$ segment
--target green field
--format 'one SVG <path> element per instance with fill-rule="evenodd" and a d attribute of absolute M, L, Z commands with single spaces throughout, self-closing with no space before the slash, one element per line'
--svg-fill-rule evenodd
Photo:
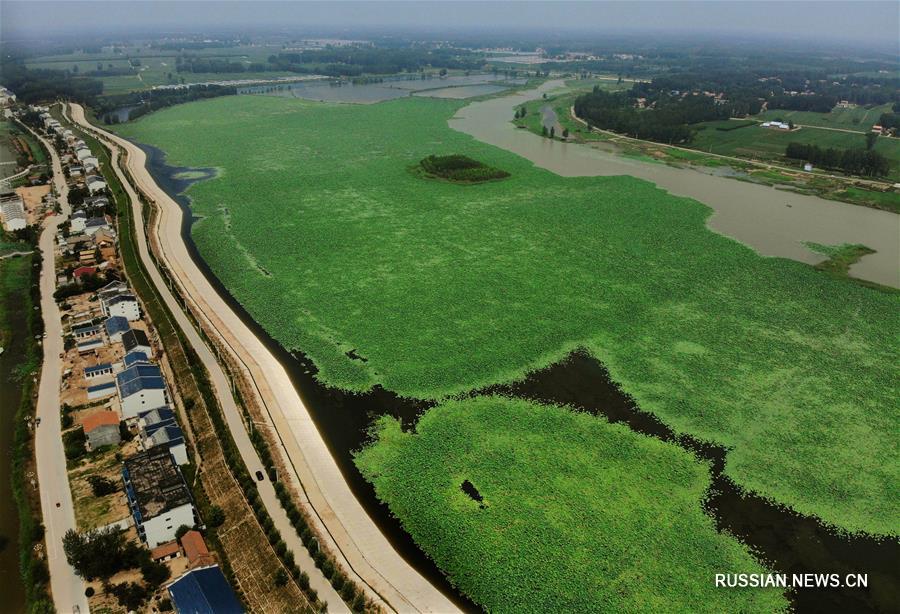
<path fill-rule="evenodd" d="M 176 68 L 177 51 L 144 47 L 130 47 L 123 53 L 78 53 L 34 58 L 25 63 L 29 69 L 49 69 L 73 71 L 77 67 L 77 74 L 85 74 L 96 69 L 99 62 L 105 69 L 109 63 L 116 68 L 128 67 L 130 57 L 141 61 L 134 75 L 122 75 L 103 77 L 96 77 L 104 82 L 104 94 L 117 94 L 146 89 L 159 85 L 179 83 L 182 77 L 186 83 L 240 79 L 270 79 L 283 76 L 296 76 L 296 73 L 285 72 L 243 73 L 177 73 Z M 281 51 L 281 45 L 254 45 L 190 50 L 187 54 L 248 64 L 254 62 L 266 62 L 268 57 Z"/>
<path fill-rule="evenodd" d="M 689 147 L 709 153 L 766 160 L 782 160 L 787 146 L 791 142 L 815 144 L 825 148 L 856 149 L 865 149 L 865 136 L 861 134 L 813 128 L 802 128 L 796 131 L 784 131 L 752 126 L 729 131 L 715 130 L 716 126 L 720 126 L 723 122 L 706 122 L 698 125 L 706 127 L 698 130 Z M 879 137 L 874 149 L 890 160 L 892 165 L 889 179 L 900 180 L 900 138 Z"/>
<path fill-rule="evenodd" d="M 708 467 L 680 448 L 583 413 L 499 397 L 480 397 L 447 403 L 427 412 L 419 421 L 415 434 L 401 432 L 399 422 L 385 417 L 378 424 L 379 440 L 358 455 L 357 464 L 418 544 L 447 572 L 452 582 L 491 612 L 774 612 L 787 605 L 777 589 L 721 590 L 710 581 L 721 569 L 764 572 L 737 541 L 716 531 L 713 519 L 702 512 L 701 501 L 709 484 Z M 478 490 L 483 506 L 460 489 L 466 479 Z"/>
<path fill-rule="evenodd" d="M 896 535 L 900 465 L 896 443 L 896 355 L 898 294 L 874 291 L 791 260 L 759 257 L 754 251 L 705 227 L 711 209 L 631 177 L 563 178 L 448 128 L 447 121 L 464 102 L 410 98 L 371 105 L 322 104 L 272 97 L 236 96 L 172 107 L 118 128 L 122 134 L 162 147 L 175 165 L 219 168 L 219 176 L 189 189 L 199 221 L 193 237 L 210 266 L 255 318 L 287 348 L 303 350 L 314 360 L 324 383 L 358 391 L 380 384 L 406 397 L 437 398 L 520 378 L 582 346 L 607 365 L 612 376 L 637 402 L 676 430 L 729 448 L 726 473 L 742 486 L 848 530 Z M 428 155 L 463 154 L 512 174 L 505 181 L 459 186 L 415 177 L 407 169 Z"/>
<path fill-rule="evenodd" d="M 886 104 L 869 108 L 860 106 L 853 108 L 840 108 L 836 107 L 829 113 L 823 113 L 800 111 L 794 111 L 777 109 L 761 113 L 754 117 L 763 121 L 774 120 L 792 121 L 798 125 L 818 126 L 861 131 L 866 133 L 878 121 L 882 113 L 891 113 L 892 104 Z"/>

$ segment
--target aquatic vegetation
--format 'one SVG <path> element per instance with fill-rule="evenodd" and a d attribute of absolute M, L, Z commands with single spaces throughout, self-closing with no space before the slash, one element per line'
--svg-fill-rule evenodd
<path fill-rule="evenodd" d="M 444 179 L 460 183 L 477 183 L 486 181 L 506 178 L 510 175 L 505 171 L 491 167 L 469 157 L 457 154 L 441 156 L 430 155 L 420 161 L 419 166 L 427 176 Z"/>
<path fill-rule="evenodd" d="M 464 102 L 414 98 L 369 105 L 320 104 L 268 97 L 236 96 L 172 107 L 118 128 L 123 135 L 164 148 L 172 165 L 221 168 L 218 178 L 193 185 L 188 192 L 200 217 L 192 232 L 203 257 L 238 300 L 284 347 L 302 349 L 316 364 L 323 383 L 357 391 L 379 384 L 406 397 L 439 398 L 522 377 L 582 346 L 603 362 L 624 390 L 673 429 L 729 449 L 725 473 L 741 486 L 849 531 L 897 534 L 899 463 L 896 441 L 896 340 L 900 338 L 899 295 L 875 291 L 790 260 L 761 257 L 751 249 L 705 228 L 709 208 L 630 177 L 562 178 L 449 128 L 446 121 Z M 462 186 L 445 181 L 422 181 L 407 169 L 431 155 L 461 154 L 511 173 L 507 180 Z"/>
<path fill-rule="evenodd" d="M 708 466 L 677 446 L 633 432 L 625 426 L 564 408 L 499 397 L 480 397 L 451 401 L 425 412 L 414 433 L 404 433 L 395 419 L 384 417 L 376 424 L 376 441 L 357 455 L 358 466 L 416 542 L 437 562 L 456 586 L 490 612 L 725 612 L 771 612 L 787 608 L 780 589 L 721 590 L 714 586 L 715 573 L 733 569 L 755 574 L 767 572 L 734 538 L 717 532 L 712 518 L 704 513 L 700 503 L 709 484 Z M 482 503 L 465 488 L 476 489 Z"/>

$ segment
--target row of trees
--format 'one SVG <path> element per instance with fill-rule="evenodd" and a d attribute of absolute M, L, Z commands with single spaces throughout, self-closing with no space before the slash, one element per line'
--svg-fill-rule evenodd
<path fill-rule="evenodd" d="M 88 104 L 92 104 L 103 92 L 103 84 L 100 80 L 84 77 L 76 78 L 66 71 L 42 69 L 36 70 L 27 69 L 22 63 L 12 61 L 3 62 L 0 72 L 0 83 L 16 93 L 18 100 L 28 104 L 59 98 L 65 98 Z"/>
<path fill-rule="evenodd" d="M 134 92 L 104 97 L 95 104 L 96 115 L 103 117 L 105 124 L 118 123 L 118 116 L 112 112 L 122 107 L 135 106 L 129 112 L 128 120 L 132 120 L 156 110 L 177 104 L 203 99 L 236 94 L 238 88 L 231 86 L 207 85 L 193 85 L 189 87 L 174 89 L 161 89 L 148 92 Z"/>
<path fill-rule="evenodd" d="M 636 109 L 634 95 L 630 92 L 606 92 L 596 88 L 593 92 L 575 99 L 574 105 L 576 114 L 591 125 L 643 139 L 674 144 L 688 143 L 692 140 L 694 132 L 690 125 L 700 122 L 728 118 L 732 112 L 728 105 L 716 104 L 712 98 L 704 96 L 689 96 L 685 97 L 665 96 L 659 97 L 656 108 L 643 110 Z"/>
<path fill-rule="evenodd" d="M 839 170 L 846 173 L 867 176 L 886 176 L 890 170 L 890 162 L 886 157 L 879 153 L 870 149 L 849 149 L 823 148 L 817 145 L 792 142 L 788 144 L 785 154 L 788 158 L 807 161 L 811 163 L 825 168 Z"/>

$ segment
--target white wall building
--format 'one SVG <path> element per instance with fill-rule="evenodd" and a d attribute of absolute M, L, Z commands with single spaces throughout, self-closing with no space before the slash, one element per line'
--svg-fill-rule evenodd
<path fill-rule="evenodd" d="M 197 520 L 190 492 L 172 456 L 166 447 L 158 447 L 137 454 L 125 460 L 122 474 L 128 501 L 139 535 L 149 548 L 174 540 L 178 528 L 183 525 L 193 528 Z"/>

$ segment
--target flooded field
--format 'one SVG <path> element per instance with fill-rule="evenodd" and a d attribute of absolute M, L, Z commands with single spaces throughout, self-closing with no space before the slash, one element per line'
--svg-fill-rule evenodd
<path fill-rule="evenodd" d="M 864 257 L 849 270 L 854 277 L 900 288 L 900 218 L 894 213 L 799 194 L 710 174 L 627 158 L 607 150 L 547 139 L 517 128 L 509 121 L 516 107 L 562 86 L 562 81 L 551 81 L 534 90 L 474 103 L 463 108 L 449 122 L 450 127 L 472 136 L 479 140 L 511 151 L 561 176 L 596 176 L 629 175 L 650 181 L 673 194 L 693 198 L 715 210 L 708 222 L 710 228 L 752 247 L 762 255 L 784 257 L 812 264 L 820 263 L 825 257 L 808 249 L 803 242 L 813 242 L 827 245 L 864 244 L 877 252 Z"/>
<path fill-rule="evenodd" d="M 508 88 L 499 85 L 485 84 L 480 85 L 462 86 L 435 89 L 431 89 L 414 93 L 413 95 L 436 98 L 463 99 L 495 93 L 503 91 Z"/>
<path fill-rule="evenodd" d="M 404 97 L 415 94 L 441 98 L 467 98 L 501 91 L 508 86 L 523 84 L 525 80 L 490 74 L 475 74 L 443 77 L 415 78 L 395 76 L 383 78 L 380 82 L 360 83 L 338 80 L 322 80 L 243 88 L 238 91 L 242 94 L 257 94 L 299 98 L 309 100 L 328 102 L 340 102 L 369 104 Z M 505 85 L 494 85 L 501 82 Z"/>

